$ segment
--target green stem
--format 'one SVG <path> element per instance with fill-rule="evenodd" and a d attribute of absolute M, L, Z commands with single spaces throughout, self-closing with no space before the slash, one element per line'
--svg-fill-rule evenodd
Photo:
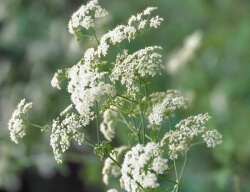
<path fill-rule="evenodd" d="M 142 35 L 145 47 L 148 45 L 146 39 L 144 32 L 143 34 L 142 32 Z"/>
<path fill-rule="evenodd" d="M 122 166 L 113 158 L 108 154 L 106 154 L 117 166 L 121 168 Z"/>
<path fill-rule="evenodd" d="M 134 128 L 130 125 L 122 114 L 123 113 L 118 112 L 119 114 L 122 118 L 124 122 L 129 128 L 133 133 L 136 133 Z"/>
<path fill-rule="evenodd" d="M 95 106 L 96 114 L 96 118 L 97 130 L 97 134 L 98 146 L 100 143 L 100 137 L 99 122 L 99 114 L 98 116 L 99 113 L 98 108 L 98 104 L 96 100 L 95 102 Z"/>
<path fill-rule="evenodd" d="M 96 35 L 95 31 L 93 27 L 91 27 L 91 29 L 93 33 L 98 45 L 100 44 L 100 43 Z"/>
<path fill-rule="evenodd" d="M 183 166 L 181 171 L 179 179 L 179 183 L 180 183 L 182 176 L 186 166 L 187 160 L 187 152 L 186 150 L 185 154 Z"/>
<path fill-rule="evenodd" d="M 146 136 L 145 130 L 144 115 L 143 109 L 142 106 L 143 105 L 142 102 L 142 92 L 141 87 L 142 87 L 141 83 L 141 79 L 139 77 L 140 91 L 141 91 L 140 98 L 140 107 L 141 119 L 143 134 L 143 145 L 145 145 L 145 134 Z"/>
<path fill-rule="evenodd" d="M 129 98 L 123 96 L 119 94 L 116 94 L 116 96 L 120 97 L 129 101 L 133 102 L 137 104 L 140 104 L 138 102 Z"/>
<path fill-rule="evenodd" d="M 190 148 L 194 146 L 199 145 L 205 143 L 205 141 L 201 141 L 201 142 L 194 143 L 190 145 Z"/>
<path fill-rule="evenodd" d="M 141 143 L 140 136 L 140 126 L 139 129 L 137 136 L 138 142 Z M 133 116 L 132 119 L 135 129 L 136 128 L 136 124 Z"/>
<path fill-rule="evenodd" d="M 176 176 L 176 180 L 178 184 L 179 182 L 179 180 L 177 170 L 175 159 L 173 159 L 175 172 Z"/>
<path fill-rule="evenodd" d="M 174 184 L 179 184 L 175 181 L 171 180 L 167 178 L 163 178 L 162 176 L 158 175 L 159 178 L 165 181 L 166 181 L 170 182 Z"/>
<path fill-rule="evenodd" d="M 97 145 L 91 141 L 85 138 L 84 137 L 84 141 L 85 141 L 87 145 L 94 147 L 95 147 L 99 146 Z"/>
<path fill-rule="evenodd" d="M 43 126 L 38 125 L 28 122 L 27 123 L 27 124 L 32 126 L 35 127 L 42 129 L 45 127 Z"/>

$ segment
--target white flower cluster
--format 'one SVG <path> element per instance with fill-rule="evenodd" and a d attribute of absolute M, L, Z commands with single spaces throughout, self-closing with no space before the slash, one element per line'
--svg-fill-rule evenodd
<path fill-rule="evenodd" d="M 223 142 L 222 137 L 222 135 L 216 130 L 213 130 L 205 132 L 202 136 L 207 145 L 207 147 L 211 147 L 213 148 L 217 145 L 221 144 Z"/>
<path fill-rule="evenodd" d="M 115 45 L 118 43 L 121 43 L 123 40 L 128 39 L 129 41 L 135 37 L 136 30 L 135 28 L 123 25 L 119 25 L 112 30 L 102 36 L 100 40 L 100 44 L 97 49 L 98 54 L 99 56 L 103 55 L 104 56 L 106 55 L 110 44 Z"/>
<path fill-rule="evenodd" d="M 84 126 L 88 124 L 94 117 L 94 112 L 90 110 L 92 109 L 91 108 L 94 104 L 94 102 L 100 100 L 103 95 L 107 94 L 112 96 L 116 94 L 115 88 L 113 85 L 104 83 L 102 80 L 105 74 L 104 72 L 98 72 L 97 68 L 94 67 L 95 63 L 91 63 L 88 61 L 81 60 L 83 61 L 78 62 L 78 64 L 72 67 L 68 72 L 68 77 L 70 80 L 68 86 L 68 92 L 71 93 L 71 99 L 75 106 L 77 110 L 85 119 L 83 126 L 84 124 Z M 86 55 L 85 53 L 85 57 L 87 57 Z"/>
<path fill-rule="evenodd" d="M 61 80 L 60 80 L 64 74 L 62 69 L 60 69 L 58 70 L 57 71 L 54 75 L 51 81 L 51 83 L 52 87 L 56 88 L 60 90 L 61 90 L 61 84 L 60 86 Z"/>
<path fill-rule="evenodd" d="M 206 121 L 210 120 L 210 116 L 206 113 L 207 114 L 200 114 L 196 116 L 192 116 L 179 122 L 176 126 L 176 130 L 171 130 L 165 134 L 161 142 L 161 146 L 167 146 L 169 150 L 170 159 L 177 159 L 178 157 L 178 152 L 184 152 L 188 150 L 191 144 L 192 139 L 196 136 L 203 134 L 202 136 L 207 143 L 208 146 L 212 146 L 213 147 L 218 144 L 222 143 L 222 136 L 216 131 L 209 131 L 205 132 L 206 127 L 205 126 Z"/>
<path fill-rule="evenodd" d="M 79 131 L 83 124 L 85 124 L 85 118 L 74 113 L 70 113 L 73 107 L 70 105 L 63 111 L 57 119 L 53 120 L 52 128 L 52 132 L 50 138 L 50 144 L 52 147 L 56 161 L 59 163 L 63 162 L 62 161 L 62 153 L 63 153 L 70 147 L 70 143 L 72 139 L 76 140 L 80 146 L 83 141 L 84 141 L 84 134 Z M 59 119 L 63 119 L 62 121 Z"/>
<path fill-rule="evenodd" d="M 165 92 L 158 92 L 152 93 L 150 96 L 152 105 L 152 110 L 148 116 L 149 122 L 152 125 L 161 125 L 162 121 L 163 121 L 164 117 L 169 117 L 174 111 L 175 110 L 179 108 L 186 108 L 188 100 L 186 99 L 182 96 L 180 96 L 180 92 L 175 90 L 169 90 Z"/>
<path fill-rule="evenodd" d="M 78 27 L 82 27 L 88 30 L 89 28 L 94 27 L 94 19 L 106 16 L 108 14 L 105 9 L 104 9 L 98 4 L 98 0 L 93 0 L 89 1 L 86 5 L 82 5 L 72 16 L 70 20 L 68 25 L 69 31 L 72 35 L 73 34 L 80 28 Z"/>
<path fill-rule="evenodd" d="M 115 112 L 111 109 L 107 109 L 107 111 L 106 109 L 103 115 L 103 121 L 100 125 L 100 130 L 104 136 L 108 141 L 112 141 L 113 137 L 114 139 L 115 133 L 115 127 L 116 123 L 115 119 L 117 118 L 117 113 Z"/>
<path fill-rule="evenodd" d="M 25 120 L 27 116 L 27 114 L 29 110 L 32 106 L 32 103 L 26 103 L 25 99 L 22 99 L 17 106 L 17 107 L 12 114 L 12 115 L 8 123 L 8 128 L 10 132 L 10 137 L 13 142 L 18 143 L 18 138 L 22 138 L 25 134 L 25 129 L 27 125 L 27 123 Z"/>
<path fill-rule="evenodd" d="M 157 174 L 163 174 L 168 168 L 167 159 L 162 158 L 161 154 L 161 150 L 159 149 L 159 145 L 153 142 L 150 142 L 145 146 L 138 144 L 131 149 L 131 150 L 126 153 L 122 167 L 121 171 L 122 175 L 121 180 L 120 178 L 121 185 L 126 191 L 133 192 L 137 192 L 140 188 L 140 184 L 144 188 L 155 188 L 159 187 L 159 183 L 157 181 Z"/>
<path fill-rule="evenodd" d="M 158 9 L 154 7 L 149 7 L 141 13 L 140 13 L 135 16 L 131 16 L 129 20 L 127 25 L 120 25 L 115 28 L 102 36 L 100 40 L 100 44 L 98 47 L 97 51 L 99 56 L 101 55 L 105 56 L 107 53 L 110 44 L 115 45 L 122 42 L 123 40 L 128 39 L 128 41 L 135 38 L 137 31 L 140 35 L 141 34 L 143 29 L 144 29 L 148 26 L 149 27 L 157 28 L 161 23 L 164 20 L 158 16 L 152 17 L 149 22 L 149 16 L 153 10 Z"/>
<path fill-rule="evenodd" d="M 161 58 L 161 54 L 160 54 L 156 52 L 162 49 L 162 48 L 158 46 L 150 46 L 152 47 L 147 47 L 136 52 L 130 55 L 125 51 L 122 55 L 118 55 L 116 61 L 115 66 L 111 74 L 110 78 L 112 82 L 114 82 L 120 80 L 121 84 L 125 85 L 128 90 L 128 92 L 135 96 L 139 89 L 138 85 L 139 86 L 137 81 L 141 78 L 149 76 L 153 77 L 154 76 L 158 73 L 160 73 L 160 71 L 163 67 Z"/>
<path fill-rule="evenodd" d="M 149 27 L 157 28 L 161 23 L 163 20 L 164 19 L 158 16 L 152 17 L 149 21 L 149 17 L 148 17 L 151 13 L 152 11 L 157 9 L 157 7 L 148 7 L 148 8 L 143 11 L 143 12 L 138 14 L 135 16 L 131 16 L 128 22 L 129 26 L 133 26 L 139 30 L 145 29 L 149 24 Z"/>
<path fill-rule="evenodd" d="M 103 180 L 104 184 L 107 185 L 109 184 L 109 177 L 112 176 L 117 177 L 121 175 L 121 171 L 120 167 L 112 160 L 113 159 L 107 158 L 104 163 L 103 170 L 102 168 Z M 122 147 L 115 148 L 113 152 L 115 153 L 109 155 L 117 162 L 118 162 L 123 159 L 121 159 L 121 158 L 128 149 L 128 147 L 126 146 L 120 146 Z"/>

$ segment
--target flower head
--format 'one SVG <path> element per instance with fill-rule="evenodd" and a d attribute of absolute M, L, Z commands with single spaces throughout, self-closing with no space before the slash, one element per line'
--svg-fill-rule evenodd
<path fill-rule="evenodd" d="M 171 130 L 165 134 L 161 142 L 161 146 L 167 146 L 169 150 L 170 159 L 177 159 L 178 155 L 178 152 L 184 152 L 188 150 L 194 137 L 198 136 L 204 133 L 206 128 L 205 124 L 210 118 L 210 117 L 207 113 L 205 114 L 201 114 L 194 116 L 189 117 L 181 121 L 175 126 L 177 130 Z M 205 134 L 204 138 L 206 138 L 207 135 Z"/>
<path fill-rule="evenodd" d="M 126 50 L 123 54 L 118 55 L 116 61 L 115 66 L 111 74 L 110 78 L 112 82 L 114 82 L 120 80 L 121 84 L 125 85 L 128 90 L 128 91 L 132 96 L 136 94 L 139 90 L 138 84 L 139 78 L 143 78 L 151 76 L 152 77 L 159 73 L 163 66 L 162 65 L 161 54 L 157 53 L 162 48 L 158 46 L 150 46 L 152 47 L 147 47 L 138 51 L 130 55 Z"/>
<path fill-rule="evenodd" d="M 152 106 L 152 110 L 149 115 L 148 117 L 149 119 L 149 123 L 152 125 L 161 125 L 162 121 L 163 121 L 164 117 L 169 117 L 173 112 L 175 110 L 182 107 L 185 108 L 186 108 L 188 100 L 181 96 L 179 91 L 173 90 L 169 90 L 166 92 L 157 92 L 153 93 L 150 95 Z M 149 127 L 154 127 L 152 126 L 151 126 Z"/>
<path fill-rule="evenodd" d="M 168 169 L 167 160 L 161 156 L 161 151 L 158 144 L 151 142 L 145 146 L 138 144 L 131 149 L 131 150 L 126 153 L 122 167 L 121 171 L 122 175 L 121 180 L 120 178 L 121 186 L 127 191 L 134 192 L 139 191 L 140 187 L 138 183 L 144 188 L 155 188 L 159 187 L 159 183 L 157 181 L 157 175 L 162 173 Z"/>
<path fill-rule="evenodd" d="M 63 81 L 64 75 L 65 75 L 63 70 L 61 69 L 57 70 L 57 71 L 54 75 L 51 81 L 51 83 L 52 87 L 56 88 L 60 90 L 61 88 L 61 82 Z"/>
<path fill-rule="evenodd" d="M 70 104 L 63 112 L 62 111 L 59 118 L 53 120 L 52 129 L 52 133 L 50 137 L 50 145 L 52 146 L 55 158 L 58 163 L 62 163 L 62 153 L 63 153 L 70 147 L 70 143 L 72 139 L 76 140 L 80 146 L 84 139 L 84 134 L 79 131 L 79 130 L 83 125 L 85 122 L 85 118 L 74 113 L 70 113 L 73 107 Z"/>
<path fill-rule="evenodd" d="M 10 137 L 13 142 L 18 143 L 18 138 L 22 138 L 25 134 L 25 129 L 28 123 L 26 122 L 26 118 L 29 110 L 32 106 L 32 102 L 28 103 L 24 100 L 26 99 L 22 99 L 17 106 L 17 107 L 12 114 L 12 115 L 8 123 L 8 128 L 10 132 Z"/>
<path fill-rule="evenodd" d="M 202 136 L 207 145 L 207 147 L 211 147 L 213 148 L 217 145 L 221 144 L 223 142 L 222 137 L 222 135 L 216 130 L 211 130 L 206 132 L 205 132 Z"/>
<path fill-rule="evenodd" d="M 82 5 L 72 16 L 70 20 L 68 25 L 69 31 L 70 33 L 74 34 L 80 27 L 84 28 L 88 30 L 89 28 L 94 27 L 94 19 L 106 16 L 108 14 L 105 9 L 104 9 L 98 4 L 98 0 L 90 0 L 86 5 Z"/>
<path fill-rule="evenodd" d="M 114 139 L 115 134 L 115 130 L 116 120 L 115 120 L 117 117 L 117 113 L 115 112 L 111 109 L 108 109 L 104 111 L 103 117 L 103 121 L 100 125 L 100 130 L 103 134 L 105 138 L 109 141 L 112 141 L 113 137 Z"/>
<path fill-rule="evenodd" d="M 109 180 L 110 176 L 112 176 L 117 177 L 121 175 L 121 169 L 112 159 L 108 158 L 107 158 L 104 163 L 103 170 L 102 168 L 103 180 L 104 184 L 107 185 L 109 184 Z M 115 153 L 109 155 L 116 161 L 119 162 L 121 161 L 124 154 L 128 149 L 128 147 L 126 146 L 120 146 L 122 147 L 115 148 L 113 152 Z"/>
<path fill-rule="evenodd" d="M 99 62 L 98 60 L 94 62 L 91 59 L 87 61 L 83 60 L 76 65 L 71 68 L 68 73 L 68 77 L 70 80 L 68 86 L 68 92 L 71 93 L 71 99 L 80 115 L 85 116 L 85 121 L 83 125 L 87 125 L 94 118 L 94 114 L 91 108 L 94 104 L 95 101 L 99 101 L 105 94 L 113 96 L 115 93 L 115 88 L 112 84 L 104 83 L 103 79 L 106 72 L 99 72 L 95 64 Z"/>

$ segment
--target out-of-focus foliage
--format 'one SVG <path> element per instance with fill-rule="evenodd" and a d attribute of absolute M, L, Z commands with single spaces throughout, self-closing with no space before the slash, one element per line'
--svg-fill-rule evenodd
<path fill-rule="evenodd" d="M 188 50 L 192 48 L 183 49 L 185 39 L 198 30 L 201 37 L 198 47 L 184 63 L 172 73 L 168 70 L 164 71 L 161 77 L 154 80 L 155 84 L 152 91 L 174 88 L 180 90 L 193 100 L 190 110 L 178 116 L 183 117 L 208 111 L 212 117 L 209 127 L 218 129 L 223 135 L 224 143 L 216 149 L 208 153 L 199 148 L 191 151 L 181 189 L 182 192 L 193 192 L 197 191 L 208 192 L 212 191 L 243 192 L 249 190 L 250 170 L 250 56 L 250 0 L 203 0 L 181 1 L 159 0 L 150 1 L 140 0 L 129 1 L 119 0 L 99 1 L 110 13 L 106 21 L 101 23 L 99 34 L 105 33 L 107 29 L 121 23 L 125 23 L 131 14 L 135 14 L 148 6 L 157 6 L 159 15 L 165 19 L 160 29 L 147 33 L 148 44 L 163 46 L 166 59 L 166 66 L 179 50 Z M 46 0 L 0 0 L 0 141 L 0 188 L 9 191 L 67 191 L 66 182 L 67 178 L 75 179 L 74 188 L 70 185 L 71 191 L 94 191 L 94 185 L 101 191 L 101 170 L 102 162 L 85 146 L 76 146 L 67 154 L 68 164 L 58 166 L 54 161 L 52 151 L 49 145 L 49 134 L 41 134 L 39 130 L 33 128 L 28 130 L 26 135 L 18 146 L 10 142 L 6 124 L 16 104 L 24 97 L 29 101 L 35 102 L 30 116 L 33 121 L 43 124 L 51 124 L 52 119 L 57 117 L 61 110 L 65 108 L 69 102 L 69 95 L 65 92 L 58 92 L 50 87 L 50 80 L 57 69 L 73 65 L 81 58 L 85 45 L 90 42 L 85 38 L 78 42 L 68 33 L 67 24 L 72 13 L 86 1 Z M 27 182 L 27 178 L 33 178 L 33 185 Z M 58 182 L 55 178 L 61 178 L 63 182 Z M 136 51 L 136 44 L 141 42 L 132 43 Z M 61 188 L 52 187 L 61 184 Z M 179 59 L 184 54 L 178 54 Z M 33 173 L 37 177 L 30 177 Z M 39 184 L 38 177 L 43 184 Z M 91 126 L 88 131 L 91 135 Z M 50 178 L 53 182 L 48 184 Z"/>

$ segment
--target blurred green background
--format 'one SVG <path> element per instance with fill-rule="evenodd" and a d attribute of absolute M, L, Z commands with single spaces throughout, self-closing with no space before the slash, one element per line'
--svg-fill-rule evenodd
<path fill-rule="evenodd" d="M 245 192 L 250 191 L 250 26 L 250 0 L 192 0 L 184 1 L 162 0 L 147 1 L 143 0 L 99 0 L 101 4 L 110 14 L 100 27 L 103 33 L 119 24 L 126 23 L 130 15 L 138 13 L 148 6 L 155 6 L 159 7 L 157 14 L 164 18 L 164 22 L 158 29 L 150 31 L 146 36 L 150 45 L 160 45 L 164 48 L 163 56 L 166 69 L 159 78 L 154 79 L 152 91 L 163 91 L 167 89 L 177 89 L 193 100 L 190 108 L 178 116 L 182 117 L 208 112 L 212 118 L 208 124 L 209 128 L 218 130 L 223 134 L 224 143 L 218 147 L 212 150 L 202 146 L 196 147 L 190 151 L 187 167 L 180 192 Z M 10 142 L 7 127 L 7 123 L 16 104 L 23 98 L 34 103 L 30 117 L 32 121 L 41 124 L 50 124 L 69 103 L 69 94 L 65 91 L 57 91 L 50 86 L 50 81 L 57 69 L 71 66 L 80 60 L 85 47 L 89 45 L 89 41 L 77 42 L 73 36 L 68 33 L 67 24 L 72 13 L 82 4 L 87 1 L 53 0 L 0 0 L 0 154 L 0 192 L 7 192 L 65 192 L 72 191 L 77 192 L 84 191 L 89 192 L 106 191 L 101 179 L 102 162 L 94 155 L 91 148 L 74 144 L 66 155 L 66 163 L 58 165 L 54 160 L 52 150 L 49 144 L 49 133 L 41 134 L 39 130 L 33 128 L 28 130 L 26 136 L 21 140 L 19 145 Z"/>

